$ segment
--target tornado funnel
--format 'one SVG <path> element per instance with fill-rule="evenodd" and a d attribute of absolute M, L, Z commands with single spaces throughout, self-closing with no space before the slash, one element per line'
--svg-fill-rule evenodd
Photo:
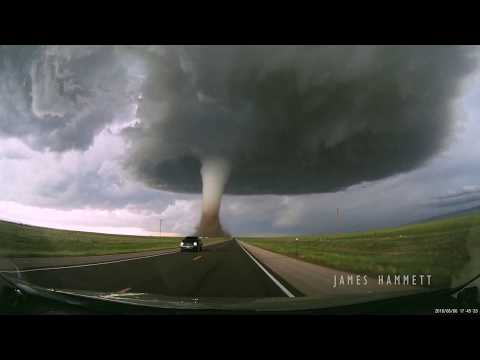
<path fill-rule="evenodd" d="M 219 214 L 220 213 L 221 201 L 224 190 L 230 171 L 230 166 L 228 162 L 221 158 L 210 158 L 202 161 L 201 173 L 202 181 L 202 213 L 200 222 L 197 228 L 197 235 L 202 236 L 216 237 L 217 236 L 230 236 L 222 227 Z"/>

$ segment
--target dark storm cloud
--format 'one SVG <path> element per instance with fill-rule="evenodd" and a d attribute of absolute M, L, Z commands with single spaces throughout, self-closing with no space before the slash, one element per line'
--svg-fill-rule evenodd
<path fill-rule="evenodd" d="M 128 97 L 129 81 L 125 67 L 114 47 L 84 46 L 0 46 L 0 135 L 21 138 L 33 148 L 40 150 L 46 149 L 59 152 L 74 149 L 84 150 L 90 146 L 95 136 L 109 123 L 114 119 L 116 113 L 123 110 L 130 102 Z"/>
<path fill-rule="evenodd" d="M 138 102 L 137 115 L 141 122 L 123 132 L 130 143 L 126 165 L 140 179 L 152 187 L 177 192 L 200 192 L 202 183 L 200 173 L 201 161 L 212 158 L 224 158 L 231 166 L 225 192 L 232 194 L 291 194 L 335 191 L 361 182 L 379 179 L 413 169 L 423 164 L 447 144 L 453 125 L 450 116 L 450 105 L 463 78 L 473 70 L 475 64 L 470 48 L 453 46 L 379 46 L 149 46 L 127 47 L 99 46 L 0 46 L 0 135 L 20 138 L 35 149 L 61 152 L 72 149 L 86 150 L 100 131 Z"/>
<path fill-rule="evenodd" d="M 450 106 L 458 91 L 462 79 L 474 69 L 475 65 L 470 48 L 453 46 L 327 46 L 181 46 L 176 47 L 138 48 L 131 50 L 144 60 L 146 71 L 138 113 L 141 123 L 124 131 L 132 146 L 128 166 L 141 179 L 151 186 L 175 192 L 201 192 L 200 166 L 204 159 L 221 157 L 231 163 L 230 176 L 224 192 L 232 194 L 292 194 L 336 191 L 361 182 L 375 180 L 411 170 L 423 164 L 447 144 L 453 127 Z"/>

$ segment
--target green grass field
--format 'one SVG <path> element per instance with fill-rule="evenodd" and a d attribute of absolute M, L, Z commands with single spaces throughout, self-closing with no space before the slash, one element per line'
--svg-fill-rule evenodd
<path fill-rule="evenodd" d="M 297 258 L 309 262 L 347 271 L 374 276 L 381 274 L 432 274 L 433 284 L 437 286 L 449 286 L 453 276 L 457 275 L 469 260 L 469 255 L 466 244 L 470 240 L 480 238 L 480 213 L 475 214 L 418 224 L 364 232 L 317 236 L 304 236 L 295 241 L 295 237 L 263 238 L 240 238 L 245 242 L 271 251 Z"/>
<path fill-rule="evenodd" d="M 420 224 L 363 232 L 329 235 L 301 236 L 297 242 L 294 237 L 260 238 L 241 238 L 240 240 L 265 249 L 297 258 L 309 262 L 356 273 L 375 275 L 382 273 L 432 274 L 435 285 L 444 286 L 450 284 L 451 278 L 457 274 L 469 260 L 469 254 L 467 250 L 467 241 L 480 239 L 480 213 Z M 181 238 L 163 237 L 112 235 L 41 228 L 0 221 L 0 256 L 15 257 L 70 256 L 105 255 L 176 248 Z M 218 237 L 204 240 L 205 244 L 221 241 Z"/>
<path fill-rule="evenodd" d="M 170 237 L 136 236 L 116 235 L 60 230 L 22 225 L 8 222 L 0 221 L 0 256 L 13 257 L 71 256 L 82 256 L 116 254 L 144 251 L 160 250 L 177 247 L 182 238 Z M 222 239 L 210 238 L 204 240 L 204 244 L 208 244 Z"/>

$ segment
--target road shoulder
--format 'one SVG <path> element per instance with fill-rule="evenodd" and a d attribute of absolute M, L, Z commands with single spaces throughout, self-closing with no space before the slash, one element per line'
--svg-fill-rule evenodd
<path fill-rule="evenodd" d="M 240 242 L 255 258 L 274 272 L 306 296 L 313 297 L 321 297 L 334 295 L 371 294 L 382 292 L 402 291 L 411 290 L 409 287 L 387 287 L 378 285 L 377 279 L 368 277 L 368 284 L 354 285 L 334 286 L 334 279 L 342 277 L 345 279 L 349 276 L 357 276 L 355 274 L 333 269 L 318 265 L 309 263 L 276 253 L 248 244 L 244 242 Z"/>

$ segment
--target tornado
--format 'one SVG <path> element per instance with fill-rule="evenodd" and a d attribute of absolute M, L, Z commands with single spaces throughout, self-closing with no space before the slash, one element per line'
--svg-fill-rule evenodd
<path fill-rule="evenodd" d="M 141 97 L 136 114 L 139 124 L 122 132 L 131 145 L 127 155 L 126 168 L 139 180 L 153 188 L 176 193 L 202 194 L 203 201 L 201 219 L 196 229 L 199 236 L 225 236 L 219 217 L 222 195 L 294 195 L 335 192 L 363 182 L 374 181 L 410 171 L 422 166 L 449 145 L 455 126 L 450 106 L 457 96 L 463 81 L 477 66 L 470 47 L 444 46 L 226 46 L 170 46 L 133 49 L 144 65 L 145 74 L 142 78 Z"/>
<path fill-rule="evenodd" d="M 202 182 L 202 210 L 201 219 L 197 229 L 197 235 L 202 236 L 216 237 L 229 236 L 228 232 L 225 231 L 221 225 L 219 213 L 220 213 L 221 201 L 225 186 L 229 176 L 230 170 L 229 164 L 225 159 L 219 158 L 208 158 L 202 162 L 201 172 Z"/>
<path fill-rule="evenodd" d="M 346 46 L 280 45 L 176 45 L 172 46 L 80 46 L 66 47 L 44 46 L 0 46 L 0 136 L 21 138 L 35 149 L 58 152 L 89 149 L 96 135 L 133 111 L 135 121 L 121 129 L 120 133 L 128 145 L 122 160 L 124 169 L 135 179 L 150 188 L 178 194 L 203 194 L 202 214 L 196 232 L 207 237 L 226 234 L 220 222 L 221 195 L 294 195 L 338 192 L 360 183 L 376 181 L 411 171 L 423 166 L 449 147 L 460 119 L 454 116 L 451 107 L 461 92 L 464 80 L 478 69 L 479 48 L 470 46 Z"/>

